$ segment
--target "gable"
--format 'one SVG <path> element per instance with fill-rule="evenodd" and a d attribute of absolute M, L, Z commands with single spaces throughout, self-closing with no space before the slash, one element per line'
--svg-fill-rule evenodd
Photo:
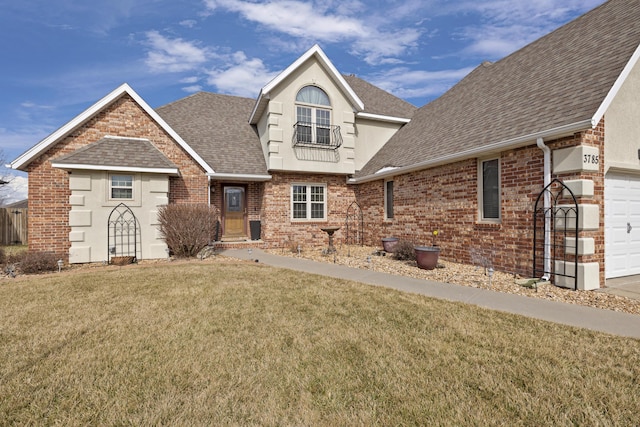
<path fill-rule="evenodd" d="M 249 119 L 250 124 L 257 124 L 265 110 L 271 97 L 272 92 L 282 85 L 286 85 L 285 81 L 293 74 L 299 72 L 299 69 L 312 60 L 324 70 L 326 76 L 333 81 L 332 85 L 342 92 L 343 95 L 349 102 L 353 111 L 361 111 L 365 108 L 362 102 L 318 45 L 315 45 L 305 53 L 270 82 L 262 88 Z"/>
<path fill-rule="evenodd" d="M 119 100 L 124 97 L 128 97 L 138 106 L 142 113 L 151 119 L 160 128 L 165 132 L 195 161 L 207 172 L 212 172 L 211 168 L 178 134 L 133 90 L 129 85 L 125 83 L 97 102 L 57 130 L 24 153 L 16 159 L 10 164 L 10 168 L 26 171 L 29 164 L 41 155 L 52 148 L 61 141 L 102 113 Z M 100 135 L 97 139 L 105 135 Z"/>

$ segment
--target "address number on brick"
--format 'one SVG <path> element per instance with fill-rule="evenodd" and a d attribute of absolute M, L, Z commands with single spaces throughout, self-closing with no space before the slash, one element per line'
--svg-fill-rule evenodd
<path fill-rule="evenodd" d="M 583 164 L 591 164 L 598 165 L 599 163 L 599 155 L 584 154 L 583 160 Z"/>

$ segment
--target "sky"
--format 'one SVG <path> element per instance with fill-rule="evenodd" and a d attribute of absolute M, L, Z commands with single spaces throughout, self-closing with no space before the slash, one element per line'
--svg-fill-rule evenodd
<path fill-rule="evenodd" d="M 0 155 L 7 164 L 126 81 L 154 109 L 200 90 L 255 98 L 262 87 L 317 42 L 342 74 L 354 74 L 419 107 L 436 98 L 484 61 L 496 61 L 604 2 L 600 0 L 408 0 L 401 1 L 355 0 L 252 0 L 0 0 Z M 15 177 L 10 188 L 4 188 L 5 196 L 15 201 L 26 197 L 26 174 L 4 169 L 0 173 L 4 177 Z"/>

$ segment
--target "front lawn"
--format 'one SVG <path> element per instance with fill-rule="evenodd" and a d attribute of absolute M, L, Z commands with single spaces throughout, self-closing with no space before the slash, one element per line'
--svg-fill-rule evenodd
<path fill-rule="evenodd" d="M 106 267 L 0 281 L 0 424 L 118 425 L 634 425 L 640 412 L 640 341 L 616 337 L 391 290 L 267 267 L 261 264 L 214 260 L 117 267 Z"/>

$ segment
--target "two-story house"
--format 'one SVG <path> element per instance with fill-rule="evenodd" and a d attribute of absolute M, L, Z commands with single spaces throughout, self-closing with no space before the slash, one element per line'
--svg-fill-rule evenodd
<path fill-rule="evenodd" d="M 341 75 L 317 44 L 261 90 L 257 99 L 252 99 L 201 92 L 153 110 L 129 85 L 122 85 L 15 160 L 11 167 L 29 172 L 29 241 L 31 250 L 56 251 L 73 263 L 101 262 L 120 252 L 121 245 L 133 246 L 138 259 L 167 257 L 166 246 L 157 228 L 158 207 L 170 203 L 207 203 L 218 208 L 220 225 L 218 239 L 225 242 L 240 242 L 250 239 L 250 224 L 261 224 L 260 234 L 253 237 L 269 244 L 288 242 L 306 245 L 323 243 L 320 227 L 342 224 L 348 205 L 355 201 L 355 187 L 346 183 L 389 139 L 400 127 L 409 122 L 416 107 L 356 77 Z M 122 204 L 131 213 L 121 216 Z"/>
<path fill-rule="evenodd" d="M 29 172 L 29 240 L 30 250 L 53 250 L 73 262 L 106 261 L 113 248 L 108 232 L 115 207 L 124 202 L 137 219 L 138 259 L 166 257 L 166 246 L 157 230 L 157 208 L 168 203 L 209 203 L 220 212 L 220 240 L 228 242 L 251 239 L 251 224 L 261 224 L 260 243 L 267 247 L 326 245 L 321 228 L 344 225 L 350 208 L 356 203 L 361 214 L 362 234 L 365 244 L 378 245 L 382 237 L 396 236 L 418 243 L 430 243 L 433 230 L 438 230 L 443 259 L 467 263 L 488 262 L 496 269 L 527 275 L 551 276 L 557 285 L 587 289 L 599 288 L 610 278 L 640 274 L 640 72 L 640 1 L 611 0 L 495 63 L 482 64 L 442 96 L 419 109 L 354 76 L 342 76 L 318 46 L 314 46 L 261 90 L 256 100 L 201 92 L 154 110 L 127 85 L 121 86 L 15 160 L 10 166 Z"/>

